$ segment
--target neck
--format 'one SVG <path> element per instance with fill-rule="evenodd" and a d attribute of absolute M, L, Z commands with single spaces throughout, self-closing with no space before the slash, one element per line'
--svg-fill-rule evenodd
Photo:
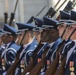
<path fill-rule="evenodd" d="M 33 38 L 29 38 L 27 41 L 27 38 L 23 44 L 28 44 L 32 42 L 33 40 Z"/>

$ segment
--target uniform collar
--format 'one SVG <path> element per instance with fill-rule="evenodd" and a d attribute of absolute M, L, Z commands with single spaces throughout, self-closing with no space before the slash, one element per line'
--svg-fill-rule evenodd
<path fill-rule="evenodd" d="M 52 47 L 55 42 L 53 42 L 48 45 L 51 47 Z"/>

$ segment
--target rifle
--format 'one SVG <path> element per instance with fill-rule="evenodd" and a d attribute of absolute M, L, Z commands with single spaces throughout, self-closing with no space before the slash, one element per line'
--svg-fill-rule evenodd
<path fill-rule="evenodd" d="M 13 14 L 12 12 L 11 15 L 9 24 L 11 27 L 12 22 L 14 19 L 15 14 L 18 3 L 19 0 L 17 0 L 15 6 Z"/>
<path fill-rule="evenodd" d="M 65 66 L 66 60 L 66 56 L 61 62 L 60 66 L 62 66 L 58 69 L 57 70 L 54 75 L 58 75 L 56 74 L 60 75 L 63 75 L 64 73 L 64 71 L 63 71 L 65 67 L 64 64 Z"/>
<path fill-rule="evenodd" d="M 58 61 L 59 52 L 61 51 L 65 43 L 65 41 L 63 41 L 59 46 L 56 52 L 56 57 L 52 63 L 49 67 L 45 72 L 45 75 L 53 75 L 55 73 Z"/>
<path fill-rule="evenodd" d="M 74 42 L 72 43 L 71 43 L 69 47 L 67 49 L 68 51 L 66 51 L 63 55 L 62 53 L 62 57 L 59 69 L 57 69 L 54 75 L 58 75 L 56 74 L 60 75 L 64 75 L 64 70 L 66 62 L 66 60 L 67 52 L 71 49 L 69 48 L 72 48 L 74 46 Z"/>
<path fill-rule="evenodd" d="M 33 21 L 33 17 L 34 19 L 33 15 L 28 21 L 27 23 L 32 23 Z"/>
<path fill-rule="evenodd" d="M 42 55 L 42 60 L 31 70 L 29 75 L 39 75 L 40 72 L 42 67 L 43 67 L 46 62 L 46 54 L 48 51 L 49 47 L 45 48 L 45 49 Z M 34 73 L 34 71 L 35 71 L 35 72 Z"/>

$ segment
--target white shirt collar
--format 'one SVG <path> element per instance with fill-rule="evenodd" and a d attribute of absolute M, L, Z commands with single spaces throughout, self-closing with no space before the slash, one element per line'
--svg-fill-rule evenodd
<path fill-rule="evenodd" d="M 76 42 L 76 40 L 74 40 L 72 41 Z"/>
<path fill-rule="evenodd" d="M 49 44 L 51 48 L 55 42 L 53 42 Z"/>

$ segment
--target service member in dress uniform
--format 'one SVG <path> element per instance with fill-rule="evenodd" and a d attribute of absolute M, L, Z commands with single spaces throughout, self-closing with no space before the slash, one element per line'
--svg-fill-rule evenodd
<path fill-rule="evenodd" d="M 73 24 L 69 27 L 68 32 L 70 32 L 69 35 L 75 28 L 75 30 L 75 31 L 71 37 L 71 40 L 75 42 L 75 43 L 74 47 L 69 50 L 67 54 L 66 63 L 65 68 L 64 75 L 76 75 L 76 31 L 75 27 L 76 29 L 76 23 Z M 73 11 L 72 9 L 71 14 L 71 20 L 76 21 L 76 17 L 75 14 L 76 16 L 76 11 Z"/>
<path fill-rule="evenodd" d="M 62 24 L 58 25 L 58 27 L 57 28 L 59 32 L 59 35 L 63 41 L 64 39 L 68 40 L 66 38 L 66 33 L 65 35 L 66 31 L 65 33 L 67 26 L 68 25 L 64 22 L 68 22 L 66 21 L 70 19 L 70 14 L 64 11 L 60 11 L 60 20 L 58 21 Z M 54 60 L 56 51 L 52 54 L 51 60 L 53 61 Z M 68 41 L 67 42 L 71 41 L 70 40 Z"/>
<path fill-rule="evenodd" d="M 63 21 L 66 27 L 67 26 L 67 28 L 65 30 L 64 38 L 62 39 L 65 39 L 66 42 L 63 48 L 59 54 L 59 60 L 57 68 L 55 75 L 58 74 L 60 70 L 58 69 L 61 67 L 62 59 L 66 58 L 66 57 L 68 50 L 69 49 L 74 48 L 72 47 L 76 44 L 69 38 L 68 38 L 72 32 L 73 30 L 72 28 L 70 32 L 69 29 L 71 28 L 70 25 L 73 24 L 74 24 L 74 22 L 70 20 L 66 19 L 66 17 L 64 17 L 65 19 Z M 61 13 L 63 15 L 62 13 L 64 13 L 62 10 Z M 66 12 L 65 11 L 65 13 L 66 13 Z M 67 12 L 67 14 L 68 14 L 68 13 Z M 70 19 L 70 18 L 69 17 L 69 19 Z M 65 66 L 65 65 L 64 64 L 64 66 Z M 61 74 L 59 74 L 59 75 L 60 75 Z"/>
<path fill-rule="evenodd" d="M 32 56 L 33 52 L 35 49 L 37 47 L 38 43 L 37 40 L 35 39 L 35 35 L 34 35 L 33 29 L 35 26 L 31 24 L 24 24 L 24 23 L 16 23 L 19 29 L 19 30 L 25 30 L 23 31 L 22 36 L 24 36 L 23 41 L 22 41 L 23 47 L 25 48 L 22 51 L 20 55 L 20 59 L 22 57 L 22 59 L 17 69 L 16 69 L 16 73 L 15 73 L 16 75 L 20 75 L 24 70 L 23 70 L 30 63 L 30 57 Z M 22 56 L 24 54 L 24 56 Z M 26 35 L 25 32 L 26 32 Z M 25 36 L 24 35 L 25 35 Z M 23 67 L 24 67 L 24 68 Z"/>
<path fill-rule="evenodd" d="M 58 46 L 62 42 L 62 39 L 59 37 L 59 32 L 57 28 L 59 24 L 60 25 L 59 21 L 49 18 L 44 17 L 44 22 L 47 26 L 48 24 L 55 27 L 52 30 L 55 30 L 55 32 L 52 32 L 52 35 L 50 36 L 50 37 L 52 37 L 52 39 L 55 38 L 55 40 L 53 41 L 53 45 L 51 47 L 50 51 L 48 55 L 50 56 L 48 57 L 50 61 L 52 53 L 56 51 L 57 48 L 58 48 Z M 55 33 L 56 35 L 53 34 L 53 33 Z M 51 62 L 54 60 L 51 60 Z M 51 36 L 54 35 L 53 37 Z M 56 37 L 57 37 L 57 38 Z M 51 39 L 51 38 L 50 38 Z"/>
<path fill-rule="evenodd" d="M 20 48 L 20 46 L 15 43 L 15 42 L 17 35 L 17 30 L 15 28 L 8 26 L 10 25 L 4 24 L 4 26 L 3 30 L 8 32 L 8 33 L 3 35 L 2 38 L 2 40 L 5 45 L 5 49 L 2 53 L 2 61 L 3 59 L 5 64 L 3 66 L 3 71 L 7 71 L 10 66 L 14 63 L 17 52 Z"/>
<path fill-rule="evenodd" d="M 50 18 L 44 17 L 44 25 L 42 25 L 41 29 L 43 30 L 41 34 L 41 41 L 44 45 L 47 41 L 49 43 L 50 47 L 55 48 L 53 50 L 57 48 L 57 47 L 60 43 L 62 41 L 60 37 L 59 39 L 59 33 L 57 29 L 57 24 L 59 24 L 59 22 L 55 20 Z M 41 52 L 40 54 L 38 53 L 37 57 L 39 57 L 35 60 L 39 60 L 36 62 L 40 62 L 41 60 L 41 56 L 42 58 Z M 50 58 L 48 56 L 47 61 L 47 63 L 50 64 L 50 59 L 49 61 Z M 43 70 L 41 70 L 41 74 L 43 74 Z M 50 53 L 52 52 L 48 52 Z M 50 50 L 51 50 L 51 49 L 50 48 Z M 50 55 L 51 55 L 52 54 L 50 54 Z"/>
<path fill-rule="evenodd" d="M 2 65 L 4 65 L 4 62 L 1 57 L 2 53 L 5 49 L 5 45 L 3 44 L 2 39 L 3 34 L 9 33 L 2 30 L 4 29 L 0 29 L 0 75 L 2 75 Z"/>

